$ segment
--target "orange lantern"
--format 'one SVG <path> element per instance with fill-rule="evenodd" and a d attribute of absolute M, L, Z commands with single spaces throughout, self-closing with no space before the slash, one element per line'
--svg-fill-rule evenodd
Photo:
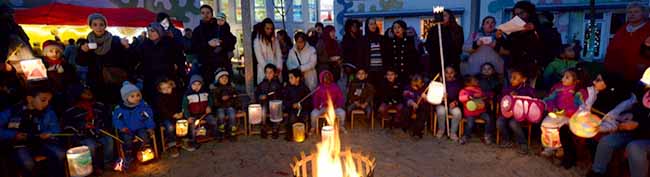
<path fill-rule="evenodd" d="M 570 130 L 577 136 L 584 138 L 592 138 L 598 133 L 601 120 L 598 116 L 587 111 L 580 111 L 582 112 L 575 113 L 572 117 L 569 122 Z"/>
<path fill-rule="evenodd" d="M 305 139 L 305 124 L 303 123 L 297 122 L 299 123 L 295 123 L 292 125 L 293 131 L 293 133 L 294 141 L 300 143 L 304 141 Z"/>
<path fill-rule="evenodd" d="M 151 148 L 146 148 L 137 153 L 137 158 L 140 162 L 144 162 L 143 163 L 151 160 L 154 159 L 155 156 Z"/>
<path fill-rule="evenodd" d="M 176 127 L 175 133 L 176 131 L 176 136 L 181 137 L 186 136 L 188 133 L 188 129 L 189 125 L 188 121 L 183 119 L 184 120 L 177 120 L 175 129 Z"/>

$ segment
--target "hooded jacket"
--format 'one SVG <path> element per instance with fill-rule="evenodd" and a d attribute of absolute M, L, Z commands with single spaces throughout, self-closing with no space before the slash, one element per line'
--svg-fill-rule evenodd
<path fill-rule="evenodd" d="M 299 51 L 295 45 L 289 52 L 287 62 L 286 60 L 288 70 L 299 68 L 302 72 L 304 77 L 305 83 L 310 90 L 312 90 L 316 88 L 318 82 L 318 78 L 316 68 L 317 60 L 316 49 L 315 49 L 306 42 L 303 49 Z"/>
<path fill-rule="evenodd" d="M 188 85 L 188 89 L 185 94 L 182 100 L 182 109 L 185 117 L 202 116 L 205 112 L 206 108 L 211 105 L 213 105 L 212 97 L 210 97 L 209 91 L 203 87 L 198 91 L 194 91 L 191 87 L 192 83 L 197 82 L 204 83 L 202 77 L 198 75 L 192 76 Z"/>
<path fill-rule="evenodd" d="M 39 113 L 35 111 L 28 110 L 24 102 L 19 104 L 1 112 L 0 113 L 0 141 L 7 141 L 14 140 L 18 132 L 27 133 L 31 136 L 36 136 L 41 133 L 60 133 L 60 126 L 57 119 L 56 115 L 53 110 L 49 108 Z M 30 121 L 29 117 L 33 117 Z"/>
<path fill-rule="evenodd" d="M 226 85 L 222 85 L 221 83 L 214 83 L 210 85 L 210 90 L 213 97 L 212 100 L 214 100 L 212 106 L 212 107 L 217 108 L 230 108 L 241 109 L 242 104 L 241 106 L 240 98 L 237 97 L 238 94 L 236 88 L 231 85 L 230 80 L 229 81 Z M 223 95 L 224 96 L 229 96 L 231 97 L 227 100 L 222 100 Z"/>
<path fill-rule="evenodd" d="M 137 106 L 133 107 L 129 107 L 122 104 L 118 105 L 113 112 L 112 120 L 115 128 L 119 130 L 124 128 L 128 128 L 132 132 L 142 129 L 153 129 L 155 126 L 153 112 L 150 106 L 143 101 L 141 101 Z"/>
<path fill-rule="evenodd" d="M 326 107 L 328 98 L 332 99 L 333 105 L 334 103 L 335 108 L 342 108 L 345 104 L 345 100 L 342 92 L 338 86 L 337 86 L 333 80 L 330 84 L 324 84 L 325 75 L 329 75 L 333 77 L 332 73 L 326 70 L 320 73 L 319 76 L 320 85 L 319 86 L 313 97 L 313 105 L 315 109 L 320 109 Z"/>
<path fill-rule="evenodd" d="M 347 95 L 348 105 L 352 105 L 355 101 L 357 101 L 361 103 L 372 103 L 376 91 L 373 85 L 369 83 L 367 79 L 366 80 L 362 80 L 354 79 L 349 85 L 348 89 L 347 90 Z"/>
<path fill-rule="evenodd" d="M 298 86 L 290 85 L 292 84 L 287 84 L 284 88 L 282 92 L 283 104 L 284 110 L 288 112 L 297 112 L 297 110 L 293 109 L 292 105 L 297 103 L 306 96 L 310 93 L 310 89 L 304 84 L 301 82 Z M 302 102 L 300 104 L 302 108 L 303 112 L 310 112 L 308 111 L 312 109 L 312 106 L 311 97 L 308 97 Z"/>

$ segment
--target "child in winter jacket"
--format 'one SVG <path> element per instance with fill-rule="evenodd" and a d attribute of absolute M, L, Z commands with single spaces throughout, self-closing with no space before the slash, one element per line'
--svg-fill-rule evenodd
<path fill-rule="evenodd" d="M 210 131 L 212 136 L 217 136 L 217 122 L 211 114 L 212 112 L 210 105 L 212 105 L 213 101 L 208 90 L 203 88 L 203 78 L 199 75 L 194 75 L 190 78 L 189 87 L 184 96 L 182 100 L 182 108 L 184 116 L 188 118 L 190 133 L 191 131 L 190 138 L 191 143 L 187 146 L 183 146 L 183 148 L 189 151 L 193 151 L 195 149 L 192 144 L 196 142 L 196 137 L 200 132 L 201 127 L 196 127 L 196 121 L 201 121 L 205 120 L 211 128 Z"/>
<path fill-rule="evenodd" d="M 72 66 L 66 62 L 66 60 L 63 55 L 63 49 L 64 47 L 62 43 L 53 40 L 49 40 L 43 43 L 43 50 L 44 56 L 42 60 L 47 70 L 47 82 L 49 87 L 52 88 L 54 95 L 52 107 L 57 114 L 60 115 L 64 112 L 68 105 L 66 101 L 67 96 L 65 95 L 66 91 L 66 86 L 70 85 L 74 83 L 76 79 L 76 72 Z"/>
<path fill-rule="evenodd" d="M 309 96 L 310 90 L 303 81 L 303 77 L 302 72 L 298 69 L 293 69 L 289 71 L 289 83 L 284 88 L 282 92 L 283 102 L 283 108 L 284 112 L 288 113 L 288 119 L 286 122 L 286 126 L 287 132 L 285 139 L 288 141 L 294 140 L 293 139 L 292 125 L 297 122 L 306 123 L 308 114 L 311 110 L 312 106 L 311 100 Z"/>
<path fill-rule="evenodd" d="M 481 67 L 481 71 L 477 76 L 479 83 L 480 87 L 487 99 L 486 105 L 487 111 L 490 115 L 494 115 L 496 110 L 492 110 L 492 105 L 498 105 L 497 95 L 500 93 L 503 86 L 503 77 L 501 73 L 496 72 L 495 67 L 490 63 L 484 63 Z"/>
<path fill-rule="evenodd" d="M 178 146 L 177 140 L 182 137 L 177 137 L 176 132 L 176 121 L 183 118 L 183 112 L 181 109 L 181 99 L 180 95 L 176 92 L 176 85 L 174 81 L 169 79 L 162 79 L 157 85 L 158 94 L 155 98 L 154 109 L 156 112 L 157 119 L 157 123 L 165 127 L 165 133 L 164 131 L 165 138 L 167 145 L 170 149 L 171 155 L 174 158 L 179 156 Z"/>
<path fill-rule="evenodd" d="M 473 76 L 466 76 L 464 80 L 465 82 L 465 88 L 462 89 L 459 94 L 459 100 L 463 106 L 463 113 L 468 124 L 465 128 L 464 134 L 460 141 L 461 145 L 467 143 L 471 136 L 473 129 L 475 125 L 475 120 L 477 117 L 482 119 L 486 121 L 485 135 L 484 139 L 484 143 L 491 144 L 492 142 L 491 134 L 493 133 L 494 121 L 486 111 L 487 110 L 486 106 L 487 98 L 479 86 L 479 82 L 477 78 Z"/>
<path fill-rule="evenodd" d="M 123 146 L 123 150 L 125 154 L 125 165 L 127 168 L 133 160 L 133 158 L 139 150 L 138 149 L 148 146 L 151 142 L 150 135 L 153 135 L 155 126 L 153 114 L 151 107 L 142 100 L 142 95 L 137 87 L 126 80 L 120 90 L 120 92 L 123 102 L 118 105 L 113 112 L 112 120 L 115 128 L 119 130 L 120 139 L 124 141 Z M 143 140 L 139 147 L 134 146 L 133 141 L 135 139 Z"/>
<path fill-rule="evenodd" d="M 43 89 L 37 89 L 29 91 L 24 101 L 6 110 L 0 111 L 0 142 L 10 146 L 12 150 L 10 154 L 14 155 L 15 162 L 20 171 L 20 175 L 25 176 L 35 176 L 35 162 L 34 157 L 38 155 L 47 157 L 47 174 L 51 176 L 58 176 L 62 177 L 65 175 L 64 170 L 65 151 L 61 147 L 57 145 L 57 140 L 52 134 L 59 133 L 60 129 L 56 114 L 47 106 L 52 97 L 51 91 Z"/>
<path fill-rule="evenodd" d="M 424 125 L 429 116 L 428 115 L 430 111 L 430 105 L 425 101 L 423 99 L 425 89 L 424 82 L 422 76 L 416 74 L 411 77 L 410 85 L 407 87 L 403 93 L 403 96 L 407 106 L 407 109 L 402 110 L 404 111 L 403 115 L 406 116 L 401 124 L 403 125 L 402 129 L 406 131 L 407 125 L 410 130 L 412 137 L 421 139 L 423 136 Z"/>
<path fill-rule="evenodd" d="M 563 52 L 559 56 L 559 57 L 554 60 L 550 63 L 548 65 L 544 70 L 543 77 L 545 85 L 550 86 L 558 82 L 562 79 L 564 71 L 570 68 L 574 68 L 579 63 L 576 60 L 576 54 L 572 44 L 568 44 L 562 45 Z"/>
<path fill-rule="evenodd" d="M 375 92 L 375 88 L 367 81 L 368 75 L 367 70 L 363 68 L 359 68 L 356 73 L 356 77 L 350 84 L 347 90 L 347 96 L 348 104 L 347 110 L 350 114 L 351 111 L 359 109 L 364 111 L 368 120 L 370 120 L 373 108 L 372 102 L 373 102 Z"/>
<path fill-rule="evenodd" d="M 323 70 L 319 75 L 320 80 L 320 84 L 312 98 L 313 98 L 313 103 L 314 109 L 311 113 L 311 128 L 310 132 L 314 133 L 316 131 L 318 118 L 327 112 L 328 103 L 330 100 L 334 107 L 336 117 L 338 121 L 340 129 L 345 133 L 345 110 L 343 109 L 345 102 L 343 95 L 338 85 L 334 81 L 334 77 L 332 73 L 327 70 Z M 332 121 L 331 124 L 335 124 Z"/>
<path fill-rule="evenodd" d="M 94 160 L 93 161 L 94 172 L 100 175 L 105 163 L 110 163 L 113 159 L 113 152 L 114 142 L 112 138 L 101 133 L 99 130 L 103 130 L 109 132 L 113 132 L 110 113 L 107 108 L 103 103 L 95 101 L 94 96 L 90 88 L 85 87 L 81 85 L 74 85 L 69 88 L 68 93 L 75 101 L 71 104 L 73 105 L 63 113 L 63 118 L 62 122 L 64 129 L 64 131 L 74 133 L 78 136 L 72 138 L 73 144 L 80 144 L 88 147 Z M 103 147 L 103 149 L 98 148 Z"/>
<path fill-rule="evenodd" d="M 382 84 L 379 88 L 381 90 L 379 95 L 381 104 L 379 107 L 379 112 L 382 118 L 386 118 L 390 116 L 389 114 L 389 110 L 395 110 L 397 113 L 390 120 L 389 127 L 402 127 L 397 124 L 403 121 L 401 119 L 401 115 L 403 108 L 403 98 L 402 94 L 403 92 L 403 88 L 400 83 L 397 79 L 398 77 L 397 72 L 393 69 L 386 70 L 385 79 Z"/>
<path fill-rule="evenodd" d="M 282 86 L 277 76 L 277 67 L 272 64 L 267 64 L 264 69 L 265 73 L 264 72 L 265 76 L 261 83 L 258 86 L 255 92 L 255 94 L 265 113 L 269 112 L 268 105 L 269 107 L 269 101 L 274 100 L 278 100 L 281 93 Z M 272 138 L 275 139 L 279 138 L 279 124 L 271 122 L 270 119 L 268 119 L 262 130 L 261 134 L 262 138 L 267 138 L 268 129 L 272 129 Z"/>
<path fill-rule="evenodd" d="M 436 137 L 441 138 L 444 136 L 446 125 L 447 113 L 451 114 L 452 116 L 450 127 L 451 133 L 448 135 L 452 141 L 458 141 L 458 126 L 460 121 L 462 117 L 462 114 L 458 100 L 458 94 L 462 86 L 462 82 L 458 78 L 456 70 L 454 67 L 448 66 L 445 68 L 446 86 L 446 97 L 448 105 L 448 110 L 445 110 L 445 105 L 443 104 L 436 106 L 437 121 L 437 128 Z"/>
<path fill-rule="evenodd" d="M 503 138 L 503 140 L 500 147 L 504 148 L 508 148 L 512 147 L 512 143 L 510 140 L 510 136 L 511 132 L 515 134 L 516 140 L 519 146 L 519 153 L 526 154 L 528 153 L 527 139 L 523 131 L 519 122 L 512 118 L 506 119 L 503 115 L 499 115 L 499 117 L 497 120 L 497 126 Z M 507 95 L 514 96 L 527 96 L 531 97 L 534 96 L 535 90 L 528 85 L 527 81 L 528 77 L 522 71 L 516 70 L 512 70 L 510 76 L 510 84 L 504 88 L 499 96 L 498 100 L 502 100 L 500 98 Z"/>
<path fill-rule="evenodd" d="M 212 107 L 216 109 L 217 117 L 217 121 L 219 126 L 219 130 L 220 134 L 226 135 L 233 142 L 237 131 L 236 116 L 237 110 L 241 110 L 241 103 L 236 90 L 231 84 L 228 71 L 222 70 L 217 72 L 214 83 L 210 85 L 210 89 L 213 97 L 213 103 Z"/>

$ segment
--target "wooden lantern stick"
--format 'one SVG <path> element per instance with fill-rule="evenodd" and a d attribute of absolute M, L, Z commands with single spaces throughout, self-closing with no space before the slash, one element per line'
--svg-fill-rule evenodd
<path fill-rule="evenodd" d="M 440 54 L 441 69 L 443 85 L 446 91 L 446 82 L 445 69 L 444 56 L 442 38 L 442 32 L 441 34 L 442 23 L 439 23 L 437 24 L 438 28 L 438 38 Z M 445 106 L 445 115 L 444 117 L 446 121 L 447 135 L 451 137 L 450 124 L 448 117 L 447 119 L 448 113 L 448 101 L 446 97 L 446 95 L 444 100 Z"/>

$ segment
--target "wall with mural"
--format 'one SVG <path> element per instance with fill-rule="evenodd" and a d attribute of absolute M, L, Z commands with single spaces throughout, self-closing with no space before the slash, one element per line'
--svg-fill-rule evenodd
<path fill-rule="evenodd" d="M 200 0 L 0 0 L 0 2 L 6 2 L 11 6 L 17 8 L 31 8 L 55 2 L 74 5 L 98 7 L 109 8 L 144 8 L 156 13 L 161 12 L 165 12 L 176 18 L 178 20 L 183 21 L 185 26 L 192 27 L 197 26 L 199 22 L 198 14 L 199 15 Z"/>

